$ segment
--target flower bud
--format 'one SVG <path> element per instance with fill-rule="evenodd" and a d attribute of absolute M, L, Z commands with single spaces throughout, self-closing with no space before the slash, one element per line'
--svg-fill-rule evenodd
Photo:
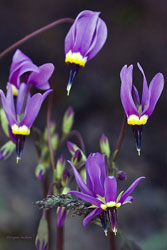
<path fill-rule="evenodd" d="M 54 152 L 56 150 L 59 142 L 59 136 L 56 132 L 52 137 L 51 139 L 52 145 Z"/>
<path fill-rule="evenodd" d="M 56 122 L 55 121 L 51 121 L 50 124 L 50 134 L 52 137 L 55 132 L 56 128 Z M 48 142 L 48 129 L 46 128 L 44 132 L 43 137 L 46 142 Z"/>
<path fill-rule="evenodd" d="M 64 170 L 61 183 L 63 187 L 66 187 L 68 184 L 70 176 L 70 172 L 66 169 L 67 170 Z"/>
<path fill-rule="evenodd" d="M 67 141 L 67 147 L 72 156 L 74 156 L 76 151 L 79 150 L 81 152 L 82 158 L 82 162 L 85 162 L 86 160 L 86 156 L 85 155 L 79 147 L 75 144 L 69 141 Z"/>
<path fill-rule="evenodd" d="M 61 180 L 62 178 L 63 173 L 66 163 L 66 162 L 63 155 L 60 155 L 60 156 L 57 161 L 56 168 L 56 170 L 54 174 L 54 181 L 57 180 Z"/>
<path fill-rule="evenodd" d="M 42 180 L 46 173 L 46 166 L 45 168 L 44 164 L 41 163 L 37 165 L 35 172 L 36 177 L 40 180 Z"/>
<path fill-rule="evenodd" d="M 0 111 L 0 115 L 1 125 L 4 132 L 7 136 L 8 137 L 9 137 L 8 124 L 9 124 L 5 113 L 3 109 L 1 107 Z"/>
<path fill-rule="evenodd" d="M 110 157 L 110 147 L 108 139 L 103 133 L 100 139 L 100 145 L 101 153 L 104 153 L 108 156 L 106 157 Z"/>
<path fill-rule="evenodd" d="M 8 158 L 8 156 L 9 158 L 11 154 L 15 151 L 16 147 L 16 145 L 11 141 L 9 141 L 3 145 L 0 149 L 0 160 L 4 160 Z"/>
<path fill-rule="evenodd" d="M 78 148 L 77 145 L 69 141 L 67 141 L 67 147 L 72 156 L 73 156 L 75 152 Z"/>
<path fill-rule="evenodd" d="M 118 179 L 122 181 L 126 179 L 126 173 L 122 171 L 118 171 L 117 176 Z"/>
<path fill-rule="evenodd" d="M 71 160 L 72 163 L 75 167 L 79 165 L 82 161 L 82 154 L 80 150 L 78 150 L 80 149 L 76 150 Z"/>
<path fill-rule="evenodd" d="M 63 134 L 68 134 L 71 130 L 74 120 L 74 112 L 72 107 L 69 107 L 66 111 L 63 118 L 62 129 Z"/>
<path fill-rule="evenodd" d="M 60 194 L 67 194 L 70 190 L 70 188 L 68 187 L 64 187 L 62 193 Z"/>
<path fill-rule="evenodd" d="M 37 250 L 47 250 L 48 248 L 48 224 L 46 219 L 43 215 L 42 217 L 39 224 L 37 235 L 35 241 L 35 243 Z"/>

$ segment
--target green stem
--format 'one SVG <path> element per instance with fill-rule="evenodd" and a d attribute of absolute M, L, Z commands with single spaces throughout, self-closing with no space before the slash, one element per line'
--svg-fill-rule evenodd
<path fill-rule="evenodd" d="M 28 41 L 29 40 L 50 29 L 54 27 L 59 24 L 66 23 L 73 23 L 74 20 L 71 18 L 63 18 L 58 20 L 57 20 L 47 25 L 42 27 L 31 33 L 26 36 L 13 44 L 6 49 L 0 53 L 0 59 L 1 59 L 13 50 L 17 48 L 21 45 Z"/>
<path fill-rule="evenodd" d="M 75 136 L 78 140 L 80 144 L 80 147 L 84 154 L 86 154 L 85 146 L 84 141 L 80 133 L 78 133 L 80 132 L 76 130 L 72 130 L 69 134 L 63 136 L 56 150 L 58 150 L 63 146 L 65 142 L 71 138 L 73 136 Z"/>

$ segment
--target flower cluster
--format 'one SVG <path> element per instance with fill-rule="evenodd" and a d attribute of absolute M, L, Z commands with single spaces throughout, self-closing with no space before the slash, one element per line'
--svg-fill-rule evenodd
<path fill-rule="evenodd" d="M 86 184 L 83 180 L 77 170 L 69 160 L 69 162 L 73 170 L 77 184 L 80 190 L 81 191 L 71 191 L 68 193 L 75 195 L 80 199 L 90 203 L 90 207 L 94 210 L 89 214 L 87 215 L 83 221 L 83 225 L 86 226 L 92 219 L 101 214 L 104 216 L 99 218 L 106 218 L 107 215 L 111 224 L 112 231 L 116 234 L 117 230 L 117 209 L 122 206 L 132 201 L 133 197 L 129 195 L 131 194 L 140 181 L 146 177 L 141 177 L 135 180 L 125 192 L 121 192 L 117 197 L 117 182 L 115 176 L 106 176 L 106 169 L 104 159 L 100 153 L 93 153 L 95 154 L 90 154 L 86 162 Z M 107 231 L 107 223 L 102 219 L 102 224 L 106 233 Z"/>
<path fill-rule="evenodd" d="M 0 90 L 0 94 L 1 98 L 2 106 L 8 121 L 8 127 L 10 138 L 16 145 L 17 162 L 20 159 L 24 144 L 25 136 L 29 135 L 31 127 L 37 116 L 40 110 L 41 106 L 43 102 L 47 96 L 51 91 L 50 86 L 48 81 L 51 76 L 53 72 L 54 68 L 53 64 L 49 63 L 38 67 L 25 55 L 18 49 L 14 54 L 10 70 L 9 80 L 7 84 L 7 90 L 6 97 L 2 90 Z M 31 96 L 30 92 L 30 88 L 33 84 L 37 89 L 49 89 L 43 94 L 37 93 Z"/>
<path fill-rule="evenodd" d="M 143 176 L 138 178 L 130 185 L 128 189 L 117 194 L 117 180 L 126 180 L 126 174 L 115 166 L 115 159 L 120 147 L 120 143 L 112 155 L 108 138 L 103 134 L 100 140 L 100 147 L 101 153 L 92 153 L 86 158 L 84 143 L 77 130 L 70 134 L 74 119 L 74 112 L 72 107 L 69 107 L 65 113 L 62 124 L 62 136 L 60 139 L 56 131 L 56 122 L 52 123 L 48 122 L 48 126 L 44 133 L 38 131 L 40 139 L 38 141 L 38 164 L 35 171 L 36 176 L 40 181 L 44 179 L 49 168 L 52 164 L 52 194 L 64 199 L 65 195 L 71 194 L 77 197 L 76 201 L 79 203 L 78 199 L 82 200 L 83 206 L 91 212 L 87 213 L 83 221 L 84 226 L 97 217 L 99 218 L 106 234 L 109 227 L 116 234 L 118 229 L 117 220 L 117 209 L 134 200 L 131 194 L 139 183 L 146 177 Z M 42 104 L 46 98 L 52 91 L 50 87 L 49 80 L 54 70 L 53 63 L 48 63 L 38 66 L 28 57 L 18 49 L 13 56 L 8 79 L 6 95 L 0 88 L 0 95 L 2 106 L 0 110 L 0 117 L 3 130 L 11 139 L 0 148 L 0 159 L 6 159 L 16 148 L 17 162 L 21 157 L 22 151 L 24 146 L 25 138 L 30 134 L 32 126 L 41 108 Z M 67 95 L 69 95 L 73 81 L 79 69 L 85 67 L 86 63 L 94 57 L 102 48 L 107 38 L 107 28 L 105 22 L 99 17 L 101 13 L 88 10 L 83 10 L 76 18 L 65 38 L 65 63 L 69 65 L 69 78 L 67 86 Z M 133 83 L 133 65 L 123 67 L 120 73 L 121 83 L 120 97 L 127 119 L 127 123 L 132 126 L 136 142 L 137 151 L 140 156 L 142 127 L 146 124 L 148 119 L 151 115 L 159 99 L 164 87 L 164 78 L 162 73 L 157 73 L 153 78 L 148 86 L 145 74 L 140 64 L 136 63 L 143 77 L 143 83 L 142 96 L 141 101 L 137 89 Z M 48 249 L 49 233 L 45 210 L 40 221 L 36 238 L 36 248 L 40 250 Z M 69 185 L 72 180 L 70 170 L 66 168 L 66 162 L 62 154 L 60 155 L 55 164 L 54 154 L 58 148 L 59 150 L 65 141 L 67 143 L 67 147 L 71 155 L 71 160 L 67 162 L 71 165 L 72 171 L 79 189 L 70 191 Z M 57 223 L 58 227 L 62 227 L 68 211 L 69 202 L 64 207 L 60 201 L 57 206 Z M 79 138 L 81 148 L 68 140 L 73 135 Z M 42 93 L 38 92 L 32 95 L 31 90 L 32 86 L 41 91 Z M 120 134 L 120 141 L 123 139 Z"/>

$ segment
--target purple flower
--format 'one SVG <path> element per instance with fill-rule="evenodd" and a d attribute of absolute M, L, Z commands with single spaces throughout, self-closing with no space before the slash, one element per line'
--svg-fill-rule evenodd
<path fill-rule="evenodd" d="M 150 83 L 149 87 L 148 87 L 146 78 L 143 70 L 140 64 L 138 62 L 137 65 L 143 76 L 143 86 L 141 102 L 140 100 L 138 92 L 135 86 L 133 85 L 132 80 L 133 65 L 130 65 L 128 68 L 126 64 L 122 69 L 120 73 L 121 83 L 121 89 L 120 93 L 122 104 L 126 114 L 128 124 L 133 126 L 134 134 L 136 138 L 137 149 L 139 154 L 140 154 L 141 144 L 141 139 L 142 125 L 145 125 L 148 119 L 152 113 L 161 94 L 164 87 L 164 78 L 162 74 L 161 73 L 157 73 L 153 78 Z"/>
<path fill-rule="evenodd" d="M 18 93 L 18 89 L 19 89 L 22 82 L 27 84 L 28 85 L 32 84 L 34 86 L 39 89 L 45 90 L 50 88 L 50 85 L 48 81 L 52 74 L 54 70 L 54 68 L 53 64 L 49 63 L 44 64 L 38 67 L 38 66 L 33 63 L 31 59 L 24 54 L 18 49 L 14 54 L 13 56 L 12 63 L 10 69 L 9 80 L 7 81 L 11 84 L 13 92 L 13 93 L 16 97 Z"/>
<path fill-rule="evenodd" d="M 103 46 L 106 40 L 107 36 L 107 29 L 106 25 L 103 20 L 99 17 L 100 13 L 101 12 L 96 12 L 88 10 L 86 10 L 79 13 L 79 14 L 76 18 L 67 35 L 65 39 L 65 61 L 66 63 L 70 63 L 71 66 L 69 80 L 67 87 L 67 94 L 69 95 L 70 90 L 72 85 L 72 82 L 80 67 L 84 67 L 87 61 L 88 61 L 94 57 L 100 50 Z"/>
<path fill-rule="evenodd" d="M 146 177 L 141 177 L 135 180 L 125 192 L 121 192 L 117 197 L 117 182 L 115 176 L 106 176 L 105 163 L 103 158 L 100 153 L 93 153 L 95 154 L 90 154 L 86 162 L 86 183 L 85 183 L 76 169 L 71 162 L 69 162 L 73 170 L 77 184 L 80 190 L 81 191 L 70 191 L 70 193 L 76 196 L 80 199 L 85 201 L 91 204 L 90 208 L 94 208 L 92 212 L 87 215 L 83 221 L 83 225 L 85 226 L 94 218 L 99 214 L 106 234 L 107 230 L 106 223 L 104 223 L 106 217 L 110 217 L 109 218 L 111 225 L 112 230 L 115 234 L 117 231 L 117 209 L 123 205 L 132 201 L 134 197 L 130 196 L 131 193 L 142 179 Z"/>
<path fill-rule="evenodd" d="M 18 94 L 16 101 L 16 108 L 14 102 L 14 98 L 11 84 L 8 83 L 7 88 L 7 92 L 6 97 L 4 94 L 2 90 L 0 90 L 0 93 L 2 105 L 9 123 L 9 133 L 10 131 L 12 141 L 16 141 L 16 147 L 17 159 L 20 159 L 20 155 L 23 148 L 24 143 L 25 139 L 25 136 L 30 134 L 30 129 L 38 114 L 40 110 L 41 106 L 43 102 L 47 96 L 52 90 L 48 90 L 43 94 L 38 93 L 32 96 L 30 95 L 29 90 L 27 93 L 27 85 L 24 83 L 22 83 L 19 89 Z"/>

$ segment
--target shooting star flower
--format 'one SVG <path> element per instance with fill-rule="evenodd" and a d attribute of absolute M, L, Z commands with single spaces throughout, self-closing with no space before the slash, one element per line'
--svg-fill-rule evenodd
<path fill-rule="evenodd" d="M 94 210 L 86 216 L 83 221 L 83 225 L 86 226 L 94 218 L 99 215 L 103 225 L 105 234 L 107 234 L 107 222 L 106 218 L 109 218 L 112 230 L 116 235 L 117 229 L 117 209 L 123 205 L 132 201 L 134 197 L 130 196 L 130 195 L 136 187 L 141 180 L 146 177 L 141 177 L 135 180 L 125 192 L 121 192 L 117 197 L 117 182 L 115 176 L 106 176 L 105 163 L 103 158 L 100 153 L 93 153 L 95 154 L 90 154 L 86 162 L 86 183 L 85 183 L 76 169 L 69 160 L 69 162 L 73 170 L 78 187 L 79 187 L 80 191 L 70 191 L 69 193 L 74 195 L 80 199 L 85 201 L 91 204 L 90 208 Z"/>
<path fill-rule="evenodd" d="M 30 129 L 38 114 L 40 110 L 41 106 L 43 102 L 47 96 L 52 90 L 48 90 L 43 94 L 38 93 L 32 96 L 31 96 L 29 92 L 27 94 L 27 85 L 24 83 L 22 83 L 19 89 L 18 94 L 16 101 L 16 108 L 14 102 L 14 98 L 11 84 L 8 83 L 7 88 L 7 92 L 6 97 L 2 90 L 0 90 L 0 93 L 2 105 L 6 115 L 9 125 L 9 134 L 11 134 L 11 137 L 15 137 L 11 140 L 16 142 L 16 147 L 17 161 L 21 158 L 21 154 L 23 149 L 25 138 L 26 136 L 30 134 Z"/>
<path fill-rule="evenodd" d="M 65 39 L 65 62 L 70 65 L 69 80 L 67 86 L 67 95 L 69 95 L 73 80 L 78 71 L 80 67 L 84 67 L 86 63 L 90 60 L 100 51 L 104 44 L 106 40 L 107 36 L 107 28 L 105 23 L 99 16 L 101 12 L 97 12 L 86 10 L 80 13 L 76 18 L 67 35 Z"/>
<path fill-rule="evenodd" d="M 121 83 L 121 89 L 120 93 L 122 104 L 126 114 L 127 118 L 127 124 L 132 125 L 134 134 L 136 141 L 136 145 L 138 153 L 140 156 L 141 146 L 141 140 L 142 126 L 146 124 L 148 119 L 152 113 L 161 94 L 164 87 L 164 78 L 162 74 L 161 73 L 157 73 L 153 78 L 150 83 L 149 87 L 148 87 L 146 78 L 143 70 L 140 64 L 138 62 L 137 65 L 143 76 L 143 83 L 142 98 L 140 103 L 140 101 L 139 94 L 136 88 L 133 84 L 132 81 L 133 65 L 130 65 L 128 68 L 126 64 L 122 69 L 120 73 Z"/>

